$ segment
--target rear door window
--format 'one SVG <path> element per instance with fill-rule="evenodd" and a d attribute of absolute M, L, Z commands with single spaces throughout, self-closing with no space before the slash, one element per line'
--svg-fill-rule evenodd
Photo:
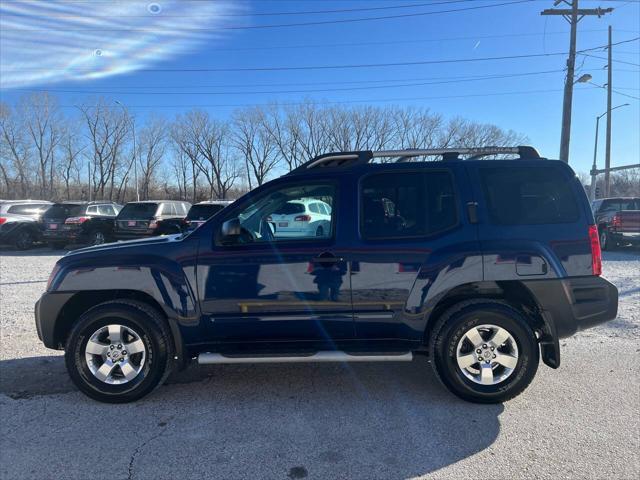
<path fill-rule="evenodd" d="M 360 225 L 362 237 L 366 239 L 404 238 L 427 236 L 449 228 L 457 224 L 456 203 L 453 184 L 450 173 L 444 171 L 421 172 L 384 173 L 367 176 L 361 183 Z"/>
<path fill-rule="evenodd" d="M 572 180 L 563 174 L 559 169 L 553 168 L 527 167 L 510 167 L 484 167 L 480 169 L 480 178 L 490 220 L 493 224 L 512 225 L 523 225 L 569 223 L 575 222 L 579 217 L 579 212 L 572 185 Z"/>

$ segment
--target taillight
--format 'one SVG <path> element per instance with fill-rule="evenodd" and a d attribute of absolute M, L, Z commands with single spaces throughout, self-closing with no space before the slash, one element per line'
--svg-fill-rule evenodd
<path fill-rule="evenodd" d="M 4 224 L 5 223 L 7 219 L 4 217 L 0 217 L 0 225 Z"/>
<path fill-rule="evenodd" d="M 591 248 L 592 262 L 592 274 L 598 276 L 602 274 L 602 256 L 600 243 L 598 229 L 596 225 L 590 225 L 588 231 Z"/>
<path fill-rule="evenodd" d="M 294 219 L 294 221 L 304 222 L 308 222 L 311 221 L 311 216 L 307 215 L 299 215 L 301 216 L 296 216 Z"/>
<path fill-rule="evenodd" d="M 621 225 L 621 219 L 620 215 L 616 214 L 615 214 L 612 219 L 611 223 L 613 227 L 620 227 Z"/>
<path fill-rule="evenodd" d="M 51 272 L 47 282 L 46 291 L 50 291 L 53 281 L 55 278 L 60 269 L 60 265 L 56 264 Z"/>
<path fill-rule="evenodd" d="M 81 217 L 70 217 L 66 219 L 64 223 L 67 224 L 81 224 L 90 219 L 90 217 L 83 216 Z"/>

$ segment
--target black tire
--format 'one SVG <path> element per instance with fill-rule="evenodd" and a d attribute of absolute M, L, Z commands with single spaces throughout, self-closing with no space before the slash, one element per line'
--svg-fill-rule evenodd
<path fill-rule="evenodd" d="M 19 250 L 26 250 L 33 247 L 34 240 L 33 236 L 30 231 L 25 230 L 21 230 L 16 236 L 14 243 L 15 248 Z"/>
<path fill-rule="evenodd" d="M 504 302 L 478 299 L 460 303 L 445 312 L 434 327 L 430 341 L 431 363 L 439 380 L 454 394 L 464 400 L 476 403 L 498 403 L 512 399 L 525 390 L 535 376 L 539 362 L 539 349 L 535 333 L 522 313 Z M 506 329 L 516 342 L 518 350 L 518 359 L 515 367 L 508 377 L 493 385 L 482 385 L 469 379 L 458 366 L 456 356 L 458 344 L 463 337 L 472 327 L 489 324 Z"/>
<path fill-rule="evenodd" d="M 47 243 L 50 248 L 55 250 L 59 250 L 64 248 L 66 246 L 66 242 L 55 242 L 51 241 Z"/>
<path fill-rule="evenodd" d="M 116 300 L 97 305 L 86 312 L 79 318 L 68 337 L 65 348 L 65 363 L 71 379 L 81 392 L 98 401 L 109 403 L 122 403 L 133 402 L 147 395 L 164 382 L 171 371 L 174 347 L 170 330 L 162 316 L 153 308 L 142 302 L 126 300 Z M 115 323 L 131 328 L 138 333 L 145 346 L 145 362 L 136 377 L 124 384 L 109 384 L 98 379 L 90 370 L 85 357 L 85 348 L 92 334 L 102 327 Z"/>
<path fill-rule="evenodd" d="M 316 237 L 323 237 L 324 235 L 324 230 L 322 226 L 318 226 L 316 230 Z"/>
<path fill-rule="evenodd" d="M 93 230 L 95 231 L 90 232 L 88 239 L 88 243 L 93 246 L 101 245 L 107 242 L 107 236 L 104 231 L 97 230 Z"/>
<path fill-rule="evenodd" d="M 603 228 L 600 233 L 600 239 L 601 249 L 604 251 L 610 251 L 615 249 L 619 247 L 618 242 L 614 241 L 606 228 Z"/>

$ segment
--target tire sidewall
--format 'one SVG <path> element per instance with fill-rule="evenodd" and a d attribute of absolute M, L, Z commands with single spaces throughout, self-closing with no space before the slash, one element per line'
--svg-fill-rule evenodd
<path fill-rule="evenodd" d="M 533 331 L 519 313 L 508 308 L 490 304 L 488 305 L 478 305 L 461 311 L 451 317 L 441 330 L 434 346 L 434 361 L 438 374 L 445 385 L 457 395 L 467 400 L 486 403 L 500 401 L 504 398 L 515 396 L 529 384 L 536 372 L 539 360 L 539 350 Z M 495 385 L 482 385 L 474 382 L 465 376 L 458 366 L 456 358 L 458 344 L 467 331 L 476 326 L 488 324 L 498 326 L 507 330 L 515 340 L 518 350 L 518 361 L 514 370 L 508 378 Z"/>
<path fill-rule="evenodd" d="M 601 234 L 600 237 L 600 241 L 602 250 L 609 250 L 610 246 L 610 241 L 608 233 L 606 229 L 603 229 Z"/>
<path fill-rule="evenodd" d="M 30 248 L 33 244 L 33 240 L 32 235 L 30 232 L 23 230 L 17 234 L 15 242 L 15 247 L 19 250 L 25 250 Z"/>
<path fill-rule="evenodd" d="M 105 243 L 106 243 L 106 236 L 103 231 L 98 230 L 94 230 L 90 235 L 90 244 L 94 246 L 101 245 Z M 102 241 L 98 242 L 97 236 L 99 235 L 103 236 L 102 237 Z"/>
<path fill-rule="evenodd" d="M 153 323 L 144 312 L 124 306 L 115 306 L 97 307 L 83 315 L 69 337 L 66 348 L 65 357 L 67 368 L 72 379 L 81 391 L 94 399 L 114 403 L 121 403 L 135 400 L 142 397 L 154 389 L 163 377 L 167 367 L 168 353 L 155 328 Z M 145 345 L 146 351 L 145 363 L 142 370 L 135 379 L 123 384 L 115 385 L 105 383 L 97 379 L 90 371 L 85 358 L 85 346 L 92 335 L 100 328 L 115 323 L 128 327 L 137 333 Z"/>

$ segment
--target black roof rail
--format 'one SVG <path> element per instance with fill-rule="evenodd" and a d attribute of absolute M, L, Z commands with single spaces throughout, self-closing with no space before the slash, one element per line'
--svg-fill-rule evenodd
<path fill-rule="evenodd" d="M 290 172 L 292 174 L 299 173 L 317 168 L 345 168 L 368 163 L 375 158 L 395 158 L 395 163 L 402 163 L 410 161 L 416 157 L 433 156 L 441 156 L 443 161 L 460 160 L 460 155 L 468 155 L 467 160 L 473 160 L 494 155 L 517 155 L 522 159 L 542 159 L 536 148 L 530 146 L 504 147 L 490 146 L 489 147 L 463 148 L 406 149 L 398 150 L 335 152 L 320 155 L 304 163 Z"/>

